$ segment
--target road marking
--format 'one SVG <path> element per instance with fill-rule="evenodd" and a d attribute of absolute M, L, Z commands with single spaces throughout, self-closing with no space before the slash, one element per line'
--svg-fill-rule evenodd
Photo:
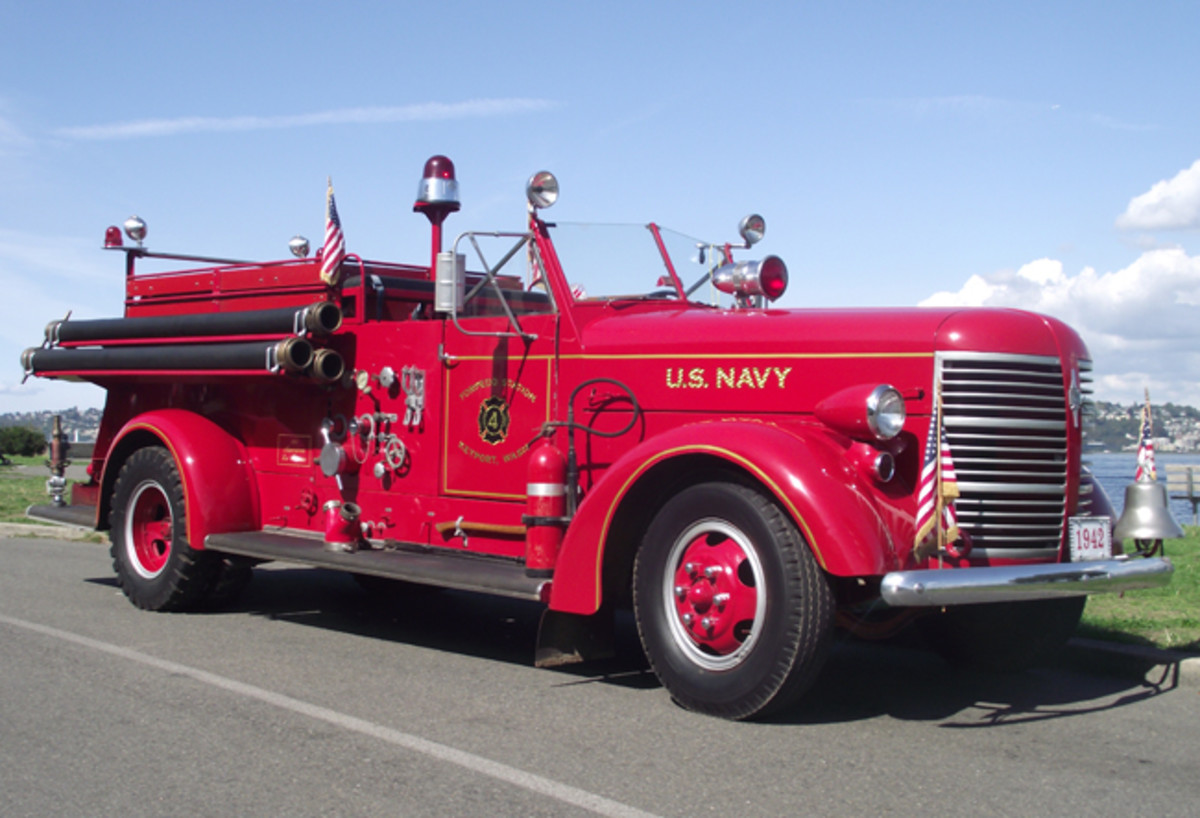
<path fill-rule="evenodd" d="M 0 623 L 40 634 L 160 670 L 166 673 L 185 676 L 205 684 L 371 737 L 466 769 L 611 818 L 658 818 L 652 814 L 604 797 L 467 752 L 285 695 L 192 667 L 70 632 L 0 614 Z"/>

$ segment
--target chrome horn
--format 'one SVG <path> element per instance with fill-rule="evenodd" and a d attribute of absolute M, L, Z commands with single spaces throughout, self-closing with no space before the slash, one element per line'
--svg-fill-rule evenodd
<path fill-rule="evenodd" d="M 1152 555 L 1161 548 L 1162 540 L 1184 537 L 1184 533 L 1171 514 L 1166 487 L 1158 482 L 1143 481 L 1129 484 L 1126 488 L 1124 509 L 1112 532 L 1114 539 L 1130 539 L 1136 541 L 1138 553 Z"/>

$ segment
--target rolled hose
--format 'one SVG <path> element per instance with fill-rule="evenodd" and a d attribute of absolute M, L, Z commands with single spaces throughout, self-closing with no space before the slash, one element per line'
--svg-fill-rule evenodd
<path fill-rule="evenodd" d="M 342 310 L 337 304 L 322 300 L 302 308 L 291 307 L 251 311 L 87 320 L 58 320 L 50 322 L 45 329 L 46 344 L 50 346 L 65 345 L 102 344 L 144 339 L 189 338 L 247 335 L 328 335 L 339 329 L 342 323 Z"/>
<path fill-rule="evenodd" d="M 25 373 L 37 375 L 59 373 L 87 374 L 123 371 L 152 373 L 156 371 L 207 371 L 260 370 L 264 372 L 284 371 L 293 374 L 302 374 L 313 364 L 316 356 L 312 344 L 304 338 L 291 337 L 280 341 L 111 347 L 107 348 L 29 348 L 22 354 L 21 360 Z M 344 370 L 340 355 L 331 350 L 322 350 L 322 370 L 331 371 L 338 365 Z M 336 355 L 336 360 L 330 359 L 328 354 Z"/>

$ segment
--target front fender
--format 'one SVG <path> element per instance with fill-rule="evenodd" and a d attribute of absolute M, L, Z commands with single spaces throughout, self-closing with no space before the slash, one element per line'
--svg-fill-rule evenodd
<path fill-rule="evenodd" d="M 104 507 L 99 518 L 106 519 L 112 488 L 120 468 L 129 453 L 145 445 L 163 445 L 171 452 L 183 482 L 189 546 L 201 550 L 208 533 L 257 529 L 259 525 L 259 498 L 248 455 L 240 441 L 216 423 L 195 413 L 179 409 L 163 409 L 144 413 L 130 421 L 116 435 L 105 464 L 101 496 Z"/>
<path fill-rule="evenodd" d="M 614 518 L 635 487 L 653 468 L 674 458 L 701 456 L 724 462 L 750 476 L 790 514 L 824 571 L 840 576 L 880 575 L 899 566 L 892 537 L 874 502 L 862 492 L 843 452 L 821 427 L 788 431 L 772 424 L 732 420 L 688 424 L 646 440 L 615 462 L 583 500 L 565 535 L 555 569 L 550 601 L 551 609 L 590 615 L 600 608 L 602 593 L 602 572 Z"/>

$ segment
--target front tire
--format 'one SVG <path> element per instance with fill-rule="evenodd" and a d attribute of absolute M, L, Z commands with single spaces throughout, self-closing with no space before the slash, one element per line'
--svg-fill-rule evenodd
<path fill-rule="evenodd" d="M 182 480 L 173 458 L 166 449 L 155 446 L 140 449 L 132 454 L 121 468 L 114 486 L 110 519 L 113 565 L 119 585 L 131 602 L 143 609 L 158 611 L 179 610 L 195 607 L 215 584 L 220 566 L 211 554 L 191 548 L 188 541 Z"/>
<path fill-rule="evenodd" d="M 729 483 L 705 483 L 685 489 L 665 504 L 648 528 L 634 565 L 634 611 L 642 643 L 652 668 L 672 697 L 687 709 L 738 720 L 787 709 L 808 689 L 823 663 L 832 635 L 835 605 L 828 581 L 790 518 L 772 500 L 747 487 Z"/>

